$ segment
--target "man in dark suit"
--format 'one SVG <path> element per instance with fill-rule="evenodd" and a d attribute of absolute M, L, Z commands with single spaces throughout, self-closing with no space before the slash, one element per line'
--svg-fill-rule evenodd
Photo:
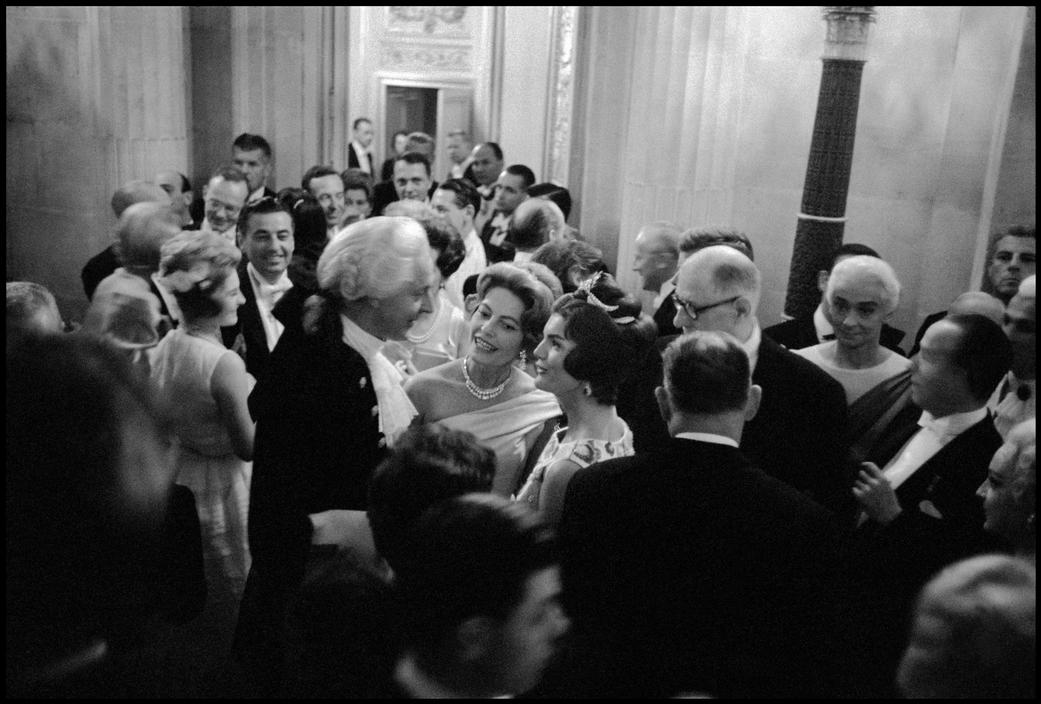
<path fill-rule="evenodd" d="M 435 157 L 436 144 L 433 138 L 422 132 L 413 132 L 408 135 L 405 151 L 395 159 L 391 179 L 376 184 L 373 190 L 373 214 L 382 215 L 385 207 L 392 202 L 405 198 L 402 193 L 408 185 L 410 194 L 406 197 L 413 198 L 412 192 L 416 190 L 416 183 L 409 184 L 411 177 L 419 175 L 411 165 L 421 162 L 410 157 L 406 160 L 406 155 L 410 153 L 423 156 L 427 164 L 425 181 L 427 185 L 425 198 L 430 199 L 438 186 L 437 182 L 432 180 L 432 167 Z M 400 181 L 398 173 L 399 167 L 405 171 Z M 400 164 L 405 160 L 405 165 Z"/>
<path fill-rule="evenodd" d="M 764 329 L 764 334 L 790 350 L 801 349 L 813 346 L 825 341 L 834 339 L 834 329 L 826 314 L 826 307 L 822 301 L 812 315 L 785 321 Z M 818 289 L 824 294 L 831 271 L 838 262 L 851 256 L 864 255 L 880 258 L 879 254 L 873 249 L 865 245 L 850 242 L 839 247 L 833 256 L 830 269 L 818 271 Z M 899 344 L 906 333 L 883 322 L 880 340 L 881 345 L 901 355 L 906 355 Z"/>
<path fill-rule="evenodd" d="M 749 355 L 753 370 L 752 381 L 763 389 L 763 398 L 758 414 L 745 428 L 740 449 L 762 470 L 802 491 L 823 505 L 850 517 L 853 509 L 850 493 L 851 478 L 845 470 L 847 448 L 842 442 L 846 421 L 845 394 L 840 384 L 814 364 L 784 349 L 761 333 L 756 315 L 761 286 L 761 275 L 755 264 L 742 251 L 727 245 L 715 245 L 695 252 L 681 266 L 677 279 L 675 325 L 685 332 L 712 330 L 727 332 L 735 336 Z"/>
<path fill-rule="evenodd" d="M 906 633 L 906 619 L 915 594 L 938 569 L 970 555 L 1002 547 L 983 531 L 984 517 L 976 492 L 1001 441 L 986 407 L 987 399 L 1010 365 L 1011 348 L 999 325 L 980 315 L 950 316 L 934 324 L 923 337 L 920 353 L 913 361 L 911 383 L 913 404 L 895 418 L 876 444 L 869 462 L 864 462 L 853 489 L 862 511 L 848 569 L 853 587 L 845 623 L 851 624 L 854 664 L 843 669 L 856 677 L 849 691 L 868 696 L 892 694 L 893 677 Z"/>
<path fill-rule="evenodd" d="M 489 264 L 504 261 L 513 261 L 517 246 L 509 238 L 510 224 L 517 207 L 529 197 L 527 191 L 535 183 L 535 177 L 530 168 L 522 164 L 513 164 L 504 169 L 498 178 L 494 200 L 495 210 L 481 230 L 481 237 Z"/>
<path fill-rule="evenodd" d="M 565 607 L 573 622 L 574 647 L 546 687 L 573 696 L 666 697 L 685 692 L 744 697 L 811 696 L 822 693 L 830 604 L 826 588 L 834 574 L 838 533 L 833 516 L 800 493 L 760 471 L 737 449 L 745 422 L 756 414 L 761 389 L 751 384 L 748 355 L 731 335 L 702 331 L 678 338 L 666 349 L 664 383 L 655 393 L 672 439 L 654 452 L 609 461 L 578 471 L 568 486 L 560 531 Z"/>
<path fill-rule="evenodd" d="M 263 200 L 245 208 L 238 224 L 241 249 L 245 255 L 238 268 L 240 287 L 246 302 L 238 308 L 238 321 L 233 325 L 221 329 L 226 346 L 233 347 L 241 333 L 247 371 L 259 380 L 263 377 L 269 357 L 284 329 L 283 324 L 273 316 L 273 307 L 292 286 L 286 271 L 294 250 L 294 225 L 291 213 L 276 200 Z"/>
<path fill-rule="evenodd" d="M 271 146 L 263 136 L 247 133 L 243 133 L 236 138 L 232 145 L 233 165 L 245 174 L 249 193 L 246 203 L 254 203 L 264 197 L 275 197 L 277 192 L 267 187 L 266 182 L 270 174 L 272 153 Z"/>
<path fill-rule="evenodd" d="M 680 330 L 673 325 L 675 310 L 671 295 L 675 289 L 674 275 L 677 271 L 679 259 L 679 237 L 682 229 L 670 222 L 660 221 L 644 225 L 638 233 L 635 242 L 636 249 L 633 266 L 633 270 L 640 275 L 642 290 L 655 296 L 650 304 L 653 319 L 658 327 L 658 337 L 665 337 L 679 334 Z"/>
<path fill-rule="evenodd" d="M 375 178 L 374 163 L 370 149 L 374 136 L 374 131 L 372 123 L 368 118 L 360 117 L 353 122 L 353 138 L 348 151 L 348 168 L 355 168 L 361 170 Z"/>

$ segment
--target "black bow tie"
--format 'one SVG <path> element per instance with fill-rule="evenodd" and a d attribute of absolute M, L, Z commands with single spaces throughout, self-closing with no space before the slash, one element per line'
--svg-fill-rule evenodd
<path fill-rule="evenodd" d="M 831 341 L 836 339 L 836 337 L 834 333 L 829 333 L 822 336 L 823 341 Z"/>
<path fill-rule="evenodd" d="M 1022 401 L 1025 402 L 1029 400 L 1032 394 L 1030 387 L 1026 384 L 1022 384 L 1017 388 L 1016 393 L 1017 398 Z"/>

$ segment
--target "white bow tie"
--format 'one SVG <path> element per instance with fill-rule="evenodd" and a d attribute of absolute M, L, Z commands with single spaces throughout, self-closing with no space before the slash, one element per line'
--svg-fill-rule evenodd
<path fill-rule="evenodd" d="M 259 281 L 259 295 L 273 304 L 278 301 L 282 294 L 292 287 L 292 282 L 284 277 L 274 284 L 270 284 L 264 281 Z"/>
<path fill-rule="evenodd" d="M 919 418 L 918 425 L 924 429 L 928 430 L 938 437 L 942 437 L 946 435 L 948 431 L 947 424 L 935 418 L 927 412 L 923 412 L 922 416 Z"/>

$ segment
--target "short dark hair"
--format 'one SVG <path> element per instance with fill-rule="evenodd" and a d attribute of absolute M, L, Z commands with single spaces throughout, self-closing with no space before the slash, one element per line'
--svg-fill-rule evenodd
<path fill-rule="evenodd" d="M 876 258 L 881 258 L 878 252 L 872 248 L 866 245 L 857 243 L 846 243 L 836 248 L 830 259 L 829 273 L 833 270 L 839 259 L 854 256 L 868 256 Z"/>
<path fill-rule="evenodd" d="M 535 184 L 528 188 L 528 195 L 533 198 L 538 197 L 549 199 L 557 205 L 563 214 L 566 221 L 569 217 L 573 203 L 571 194 L 567 188 L 548 182 Z"/>
<path fill-rule="evenodd" d="M 267 159 L 271 159 L 272 151 L 270 145 L 266 139 L 259 135 L 247 133 L 241 133 L 234 141 L 232 146 L 243 151 L 261 150 Z"/>
<path fill-rule="evenodd" d="M 296 222 L 292 220 L 292 211 L 280 200 L 276 197 L 266 196 L 252 203 L 247 203 L 241 210 L 237 224 L 237 230 L 239 234 L 244 236 L 246 234 L 250 218 L 255 215 L 264 215 L 279 212 L 283 212 L 290 216 L 291 221 Z"/>
<path fill-rule="evenodd" d="M 350 168 L 345 170 L 340 174 L 344 184 L 344 191 L 351 190 L 362 190 L 365 192 L 367 201 L 371 204 L 373 197 L 373 193 L 374 185 L 372 176 L 357 168 Z"/>
<path fill-rule="evenodd" d="M 410 531 L 410 544 L 396 577 L 403 614 L 405 644 L 427 659 L 441 659 L 444 645 L 461 623 L 478 615 L 503 620 L 523 601 L 530 576 L 558 564 L 553 530 L 525 505 L 489 494 L 470 494 L 444 501 L 427 510 Z"/>
<path fill-rule="evenodd" d="M 581 240 L 569 240 L 565 241 L 552 241 L 542 245 L 533 253 L 531 261 L 543 264 L 549 268 L 559 279 L 565 293 L 576 291 L 577 285 L 568 274 L 573 267 L 577 267 L 586 278 L 600 271 L 607 271 L 607 267 L 602 258 L 602 252 L 594 246 Z"/>
<path fill-rule="evenodd" d="M 493 153 L 497 161 L 503 161 L 504 158 L 502 149 L 498 143 L 494 142 L 484 142 L 479 146 L 487 146 Z"/>
<path fill-rule="evenodd" d="M 411 427 L 401 435 L 391 453 L 376 469 L 368 488 L 368 517 L 377 551 L 396 569 L 409 527 L 429 508 L 442 500 L 469 493 L 490 491 L 496 468 L 495 453 L 483 445 L 469 432 L 433 425 Z"/>
<path fill-rule="evenodd" d="M 297 250 L 302 254 L 309 251 L 313 254 L 320 253 L 327 241 L 327 222 L 324 209 L 311 192 L 307 189 L 288 187 L 278 191 L 277 197 L 282 205 L 292 216 L 294 228 L 295 251 Z"/>
<path fill-rule="evenodd" d="M 663 358 L 664 374 L 664 385 L 678 409 L 688 413 L 700 415 L 716 414 L 742 409 L 747 401 L 751 381 L 748 355 L 735 338 L 725 333 L 696 331 L 679 337 L 666 348 Z"/>
<path fill-rule="evenodd" d="M 361 123 L 367 123 L 372 124 L 372 122 L 369 118 L 365 117 L 359 117 L 354 120 L 352 124 L 352 129 L 356 131 Z"/>
<path fill-rule="evenodd" d="M 463 295 L 466 296 L 477 293 L 477 285 L 480 275 L 478 274 L 473 274 L 464 279 L 462 290 Z"/>
<path fill-rule="evenodd" d="M 439 253 L 435 263 L 443 279 L 447 279 L 459 269 L 465 257 L 466 251 L 465 246 L 460 235 L 452 225 L 436 217 L 425 217 L 418 220 L 425 229 L 430 247 Z"/>
<path fill-rule="evenodd" d="M 1011 366 L 1013 354 L 1011 344 L 1000 325 L 985 316 L 977 314 L 947 316 L 944 320 L 958 326 L 962 333 L 957 347 L 951 357 L 952 363 L 965 371 L 970 391 L 974 398 L 981 401 L 988 399 Z"/>
<path fill-rule="evenodd" d="M 421 153 L 413 151 L 408 151 L 396 158 L 394 163 L 401 161 L 411 164 L 423 164 L 425 168 L 428 178 L 431 174 L 431 164 L 427 156 Z"/>
<path fill-rule="evenodd" d="M 309 184 L 311 180 L 322 177 L 332 175 L 340 176 L 339 172 L 327 165 L 316 165 L 309 168 L 302 178 L 302 188 L 309 190 Z"/>
<path fill-rule="evenodd" d="M 524 190 L 527 191 L 535 182 L 535 176 L 532 170 L 524 164 L 513 164 L 505 168 L 505 172 L 512 175 L 521 177 L 524 185 Z"/>
<path fill-rule="evenodd" d="M 481 202 L 480 195 L 476 189 L 469 180 L 463 179 L 448 179 L 438 185 L 438 190 L 444 190 L 453 193 L 453 198 L 457 207 L 461 209 L 469 205 L 473 208 L 475 216 L 481 210 Z"/>
<path fill-rule="evenodd" d="M 544 326 L 549 317 L 552 303 L 552 295 L 548 287 L 537 279 L 533 274 L 509 263 L 500 262 L 491 265 L 482 273 L 478 281 L 478 294 L 482 301 L 490 289 L 498 287 L 510 291 L 522 301 L 524 308 L 520 322 L 523 334 L 522 349 L 530 355 L 541 340 Z"/>
<path fill-rule="evenodd" d="M 745 234 L 736 228 L 725 225 L 710 225 L 686 229 L 679 237 L 679 251 L 686 254 L 690 254 L 710 246 L 719 245 L 726 245 L 738 250 L 754 261 L 754 254 L 751 242 Z"/>
<path fill-rule="evenodd" d="M 561 315 L 565 322 L 565 337 L 576 345 L 564 358 L 564 369 L 577 380 L 589 382 L 593 396 L 600 404 L 609 405 L 616 403 L 619 385 L 634 371 L 633 366 L 637 360 L 642 360 L 657 338 L 657 328 L 652 318 L 641 313 L 641 304 L 618 286 L 609 274 L 598 274 L 574 293 L 564 294 L 553 306 L 552 313 Z M 601 306 L 614 307 L 610 312 Z"/>

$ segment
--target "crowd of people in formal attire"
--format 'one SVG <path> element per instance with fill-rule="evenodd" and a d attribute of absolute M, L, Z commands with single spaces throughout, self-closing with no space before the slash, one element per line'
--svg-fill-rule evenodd
<path fill-rule="evenodd" d="M 901 304 L 900 266 L 864 244 L 843 243 L 819 276 L 820 303 L 813 314 L 765 326 L 757 315 L 764 287 L 750 238 L 733 227 L 650 222 L 634 234 L 639 293 L 620 287 L 599 249 L 568 224 L 572 195 L 461 131 L 448 134 L 451 168 L 440 183 L 433 180 L 434 139 L 420 132 L 394 134 L 391 155 L 377 174 L 371 120 L 355 120 L 346 171 L 321 163 L 305 171 L 298 187 L 270 190 L 271 146 L 261 135 L 241 134 L 196 199 L 187 178 L 173 170 L 123 185 L 113 196 L 117 241 L 85 264 L 81 275 L 90 304 L 81 324 L 68 333 L 52 293 L 32 282 L 7 282 L 8 693 L 25 696 L 264 697 L 1031 697 L 1035 696 L 1036 404 L 1035 229 L 1015 226 L 993 236 L 983 290 L 965 292 L 911 337 L 889 324 Z"/>

